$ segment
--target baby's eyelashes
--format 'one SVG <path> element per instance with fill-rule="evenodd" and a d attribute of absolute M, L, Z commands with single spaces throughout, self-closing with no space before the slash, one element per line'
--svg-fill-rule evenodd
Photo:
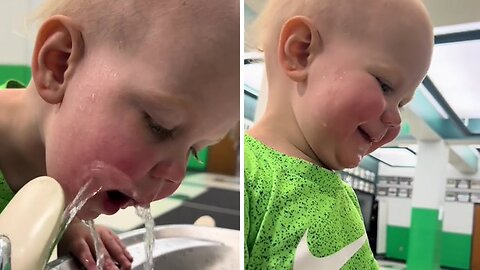
<path fill-rule="evenodd" d="M 195 160 L 201 164 L 203 164 L 203 161 L 198 157 L 198 153 L 196 149 L 193 147 L 191 147 L 190 150 L 190 152 L 195 159 Z"/>
<path fill-rule="evenodd" d="M 377 80 L 377 81 L 379 85 L 383 92 L 389 92 L 393 90 L 393 88 L 388 84 L 384 82 L 381 78 L 377 77 L 374 78 Z"/>
<path fill-rule="evenodd" d="M 147 119 L 148 126 L 153 134 L 154 135 L 159 139 L 162 141 L 167 139 L 171 139 L 172 138 L 174 134 L 174 130 L 170 130 L 165 128 L 157 123 L 147 114 L 146 117 L 146 121 Z"/>

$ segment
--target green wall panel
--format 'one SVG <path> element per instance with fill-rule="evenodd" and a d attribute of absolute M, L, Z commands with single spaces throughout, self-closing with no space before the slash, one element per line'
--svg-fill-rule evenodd
<path fill-rule="evenodd" d="M 394 226 L 387 226 L 386 247 L 386 255 L 388 258 L 400 260 L 406 260 L 407 258 L 408 245 L 409 235 L 409 228 Z"/>
<path fill-rule="evenodd" d="M 445 232 L 441 232 L 440 249 L 440 265 L 443 267 L 450 267 L 455 269 L 470 270 L 471 242 L 471 235 Z M 410 228 L 397 226 L 387 226 L 387 234 L 386 257 L 392 259 L 405 261 L 407 260 L 407 256 L 409 244 Z M 423 236 L 420 240 L 424 239 Z M 423 253 L 419 254 L 423 256 Z"/>
<path fill-rule="evenodd" d="M 205 148 L 203 149 L 197 153 L 200 162 L 195 159 L 192 155 L 189 155 L 189 158 L 187 166 L 187 170 L 194 171 L 205 171 L 206 169 L 208 153 L 208 148 Z"/>
<path fill-rule="evenodd" d="M 440 262 L 441 232 L 442 222 L 438 220 L 438 209 L 432 209 L 412 208 L 411 217 L 411 221 L 409 243 L 409 250 L 407 258 L 407 270 L 435 270 L 440 268 Z"/>
<path fill-rule="evenodd" d="M 29 67 L 28 66 L 20 65 L 0 65 L 0 84 L 2 84 L 6 81 L 10 79 L 14 79 L 21 82 L 25 85 L 29 83 L 31 76 L 31 72 Z"/>
<path fill-rule="evenodd" d="M 441 254 L 441 264 L 442 266 L 458 268 L 459 269 L 470 269 L 471 253 L 471 243 L 472 239 L 471 235 L 443 232 L 441 238 L 442 245 Z"/>

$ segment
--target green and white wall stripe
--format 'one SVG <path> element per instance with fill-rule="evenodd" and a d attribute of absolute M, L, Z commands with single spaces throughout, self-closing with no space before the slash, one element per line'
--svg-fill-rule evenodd
<path fill-rule="evenodd" d="M 442 211 L 443 220 L 439 238 L 437 244 L 439 248 L 439 261 L 441 266 L 459 269 L 470 269 L 471 240 L 472 236 L 473 220 L 473 204 L 462 202 L 444 202 L 441 210 L 435 210 L 437 218 Z M 378 231 L 377 234 L 377 253 L 384 254 L 387 258 L 407 261 L 409 250 L 412 213 L 419 212 L 415 209 L 420 209 L 420 214 L 423 208 L 417 207 L 412 208 L 412 199 L 406 198 L 378 197 L 379 201 Z M 379 175 L 413 177 L 415 174 L 415 168 L 393 168 L 380 163 L 379 168 Z M 465 175 L 461 173 L 451 165 L 447 165 L 446 178 L 480 179 L 480 172 L 473 175 Z M 420 227 L 431 226 L 435 227 L 435 225 L 428 225 L 432 222 L 423 225 L 423 219 L 416 219 Z M 414 238 L 415 241 L 425 240 L 422 238 Z M 434 181 L 431 177 L 429 181 Z M 419 254 L 424 254 L 422 250 Z M 436 167 L 430 170 L 436 170 Z"/>
<path fill-rule="evenodd" d="M 417 224 L 420 228 L 415 230 L 420 231 L 424 228 L 439 226 L 443 226 L 442 231 L 434 230 L 426 230 L 428 237 L 437 237 L 437 244 L 438 252 L 430 253 L 439 256 L 434 258 L 430 257 L 429 261 L 432 266 L 434 261 L 444 267 L 449 267 L 457 269 L 470 269 L 471 239 L 471 232 L 452 232 L 447 229 L 444 222 L 440 225 L 442 222 L 435 219 L 427 219 L 426 221 L 421 218 L 417 220 Z M 386 228 L 386 257 L 392 259 L 407 261 L 408 254 L 413 257 L 418 256 L 425 256 L 423 252 L 411 254 L 409 252 L 410 239 L 415 239 L 415 245 L 421 245 L 415 249 L 423 248 L 422 244 L 428 239 L 423 235 L 418 236 L 418 234 L 410 237 L 411 226 L 399 226 L 388 224 Z M 422 209 L 417 209 L 413 208 L 411 213 L 419 213 L 420 217 L 423 214 Z M 433 269 L 424 266 L 422 263 L 418 263 L 416 269 Z M 428 216 L 437 216 L 439 211 L 426 209 L 426 212 L 430 211 L 434 213 Z M 453 220 L 452 216 L 449 218 L 445 216 L 445 219 Z M 458 210 L 448 212 L 451 214 L 459 211 Z M 463 222 L 462 220 L 456 219 L 457 223 Z M 468 216 L 463 213 L 462 218 Z M 407 198 L 402 200 L 409 201 Z M 404 201 L 403 205 L 408 204 Z M 433 234 L 435 232 L 441 235 Z M 424 258 L 420 258 L 421 262 Z"/>
<path fill-rule="evenodd" d="M 442 247 L 440 255 L 442 265 L 449 267 L 453 267 L 461 269 L 469 269 L 470 267 L 471 246 L 473 223 L 473 203 L 445 202 L 443 210 L 444 213 L 443 226 L 441 238 L 441 245 Z"/>
<path fill-rule="evenodd" d="M 439 209 L 433 209 L 413 207 L 411 214 L 411 223 L 409 235 L 409 239 L 407 257 L 407 270 L 424 270 L 431 269 L 433 270 L 440 269 L 441 232 L 442 226 L 442 217 L 439 213 Z"/>
<path fill-rule="evenodd" d="M 449 157 L 449 147 L 441 140 L 437 141 L 418 141 L 417 164 L 414 176 L 413 188 L 411 220 L 408 250 L 407 255 L 407 270 L 416 270 L 439 269 L 440 263 L 440 238 L 441 226 L 443 218 L 442 210 L 445 195 L 445 191 L 447 178 L 446 174 Z"/>

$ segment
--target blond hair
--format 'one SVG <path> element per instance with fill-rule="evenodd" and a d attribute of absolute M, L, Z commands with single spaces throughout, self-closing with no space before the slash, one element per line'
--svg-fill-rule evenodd
<path fill-rule="evenodd" d="M 146 0 L 142 1 L 102 0 L 45 0 L 39 8 L 33 15 L 33 21 L 37 24 L 41 24 L 50 17 L 56 15 L 64 15 L 70 17 L 82 27 L 82 33 L 87 36 L 90 35 L 95 37 L 91 40 L 109 40 L 114 42 L 120 47 L 128 46 L 126 40 L 131 40 L 135 38 L 137 41 L 144 36 L 148 28 L 144 25 L 151 12 L 148 8 L 144 8 L 153 2 Z"/>
<path fill-rule="evenodd" d="M 64 14 L 64 12 L 73 8 L 71 7 L 75 2 L 79 3 L 83 1 L 60 0 L 45 0 L 35 12 L 33 18 L 35 20 L 39 21 L 43 21 L 49 17 L 54 15 L 57 14 Z"/>
<path fill-rule="evenodd" d="M 294 16 L 305 16 L 313 18 L 328 15 L 329 11 L 335 3 L 341 1 L 323 0 L 267 0 L 267 2 L 259 15 L 253 24 L 247 29 L 253 38 L 254 45 L 260 50 L 263 51 L 270 46 L 276 46 L 276 41 L 278 40 L 282 25 L 290 18 Z"/>
<path fill-rule="evenodd" d="M 370 25 L 375 18 L 370 15 L 370 9 L 376 9 L 391 5 L 388 3 L 395 1 L 361 0 L 266 0 L 267 2 L 259 16 L 248 31 L 252 31 L 254 37 L 254 41 L 257 48 L 264 51 L 270 47 L 274 49 L 277 44 L 282 26 L 290 18 L 296 16 L 306 16 L 313 20 L 322 34 L 329 33 L 334 34 L 339 33 L 348 34 L 349 37 L 361 37 L 363 34 L 363 26 Z M 427 18 L 429 25 L 430 23 L 428 13 L 422 1 L 418 0 L 413 0 L 409 1 L 416 4 L 417 12 L 421 13 L 421 16 Z"/>

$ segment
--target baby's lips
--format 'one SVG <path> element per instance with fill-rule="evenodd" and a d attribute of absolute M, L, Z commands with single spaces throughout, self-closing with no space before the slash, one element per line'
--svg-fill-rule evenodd
<path fill-rule="evenodd" d="M 146 204 L 138 204 L 137 206 L 144 208 L 149 208 L 150 206 L 150 204 L 148 203 Z"/>
<path fill-rule="evenodd" d="M 128 207 L 138 205 L 133 199 L 131 200 L 123 206 L 122 205 L 122 209 L 124 209 Z"/>
<path fill-rule="evenodd" d="M 133 203 L 129 202 L 128 203 L 121 207 L 121 209 L 126 209 L 128 207 L 133 205 Z"/>
<path fill-rule="evenodd" d="M 137 207 L 148 208 L 150 207 L 150 203 L 145 203 L 141 204 L 132 201 L 127 204 L 121 207 L 121 209 L 125 209 L 132 206 Z"/>

